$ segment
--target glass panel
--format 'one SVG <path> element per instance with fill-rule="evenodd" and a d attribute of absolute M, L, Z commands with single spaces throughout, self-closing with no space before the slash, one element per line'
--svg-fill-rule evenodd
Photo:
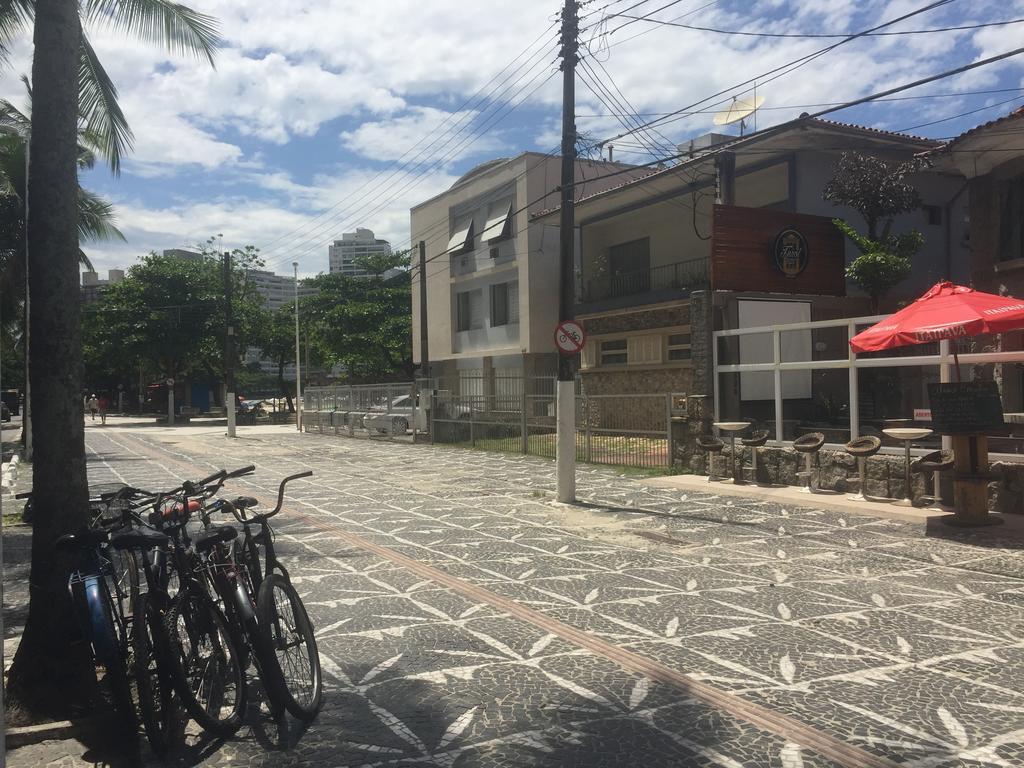
<path fill-rule="evenodd" d="M 614 350 L 627 350 L 627 339 L 617 339 L 615 340 L 602 341 L 601 346 L 602 352 Z"/>
<path fill-rule="evenodd" d="M 783 432 L 785 440 L 792 440 L 809 433 L 823 433 L 827 443 L 844 444 L 850 440 L 849 419 L 849 380 L 848 371 L 844 369 L 812 371 L 808 382 L 811 386 L 804 393 L 806 397 L 783 399 Z M 783 391 L 798 391 L 804 384 L 804 380 L 793 378 L 804 372 L 782 372 Z"/>
<path fill-rule="evenodd" d="M 671 346 L 690 345 L 691 341 L 691 334 L 673 334 L 668 337 L 668 345 Z"/>
<path fill-rule="evenodd" d="M 858 381 L 859 429 L 861 435 L 873 435 L 881 438 L 885 446 L 902 447 L 903 443 L 885 435 L 883 430 L 892 427 L 920 426 L 927 428 L 931 423 L 927 420 L 915 420 L 915 410 L 926 410 L 929 406 L 927 388 L 929 383 L 938 383 L 940 378 L 938 366 L 903 366 L 887 368 L 866 368 L 858 370 Z M 934 436 L 914 445 L 936 449 L 940 446 L 940 437 Z"/>
<path fill-rule="evenodd" d="M 774 415 L 774 397 L 771 391 L 767 399 L 754 401 L 741 399 L 741 374 L 719 374 L 720 420 L 725 421 L 747 421 L 752 423 L 755 429 L 768 429 L 771 439 L 775 438 Z M 773 383 L 769 379 L 769 387 Z"/>
<path fill-rule="evenodd" d="M 848 328 L 843 326 L 806 330 L 782 332 L 780 336 L 782 358 L 783 362 L 795 362 L 837 360 L 848 360 Z"/>
<path fill-rule="evenodd" d="M 692 359 L 692 355 L 691 350 L 688 348 L 669 349 L 668 354 L 668 359 L 671 361 L 684 361 Z"/>

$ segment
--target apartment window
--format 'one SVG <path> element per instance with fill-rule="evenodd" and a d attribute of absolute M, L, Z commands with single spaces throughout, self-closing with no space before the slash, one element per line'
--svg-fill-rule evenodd
<path fill-rule="evenodd" d="M 666 343 L 667 353 L 666 358 L 669 362 L 678 361 L 686 361 L 691 360 L 691 334 L 687 333 L 671 334 L 666 337 Z"/>
<path fill-rule="evenodd" d="M 490 286 L 491 306 L 491 326 L 494 327 L 507 325 L 509 321 L 509 306 L 508 283 L 503 283 Z"/>
<path fill-rule="evenodd" d="M 1024 175 L 998 183 L 999 227 L 999 244 L 998 259 L 1003 261 L 1024 258 Z"/>
<path fill-rule="evenodd" d="M 456 328 L 459 332 L 479 329 L 483 327 L 481 307 L 482 290 L 477 290 L 456 293 Z"/>
<path fill-rule="evenodd" d="M 931 205 L 924 205 L 923 209 L 926 215 L 928 225 L 935 226 L 941 225 L 943 220 L 943 212 L 941 206 Z"/>
<path fill-rule="evenodd" d="M 490 286 L 491 310 L 491 326 L 495 327 L 518 323 L 519 319 L 518 302 L 518 282 L 507 282 L 498 284 Z"/>
<path fill-rule="evenodd" d="M 508 199 L 489 205 L 486 223 L 481 236 L 482 242 L 489 243 L 508 238 L 511 234 L 511 218 L 512 202 L 509 198 Z"/>
<path fill-rule="evenodd" d="M 473 217 L 470 215 L 457 220 L 455 225 L 452 230 L 452 234 L 448 245 L 447 252 L 451 254 L 456 254 L 471 249 L 473 245 Z"/>
<path fill-rule="evenodd" d="M 618 339 L 614 340 L 606 340 L 600 342 L 600 366 L 613 365 L 624 365 L 628 363 L 628 344 L 626 339 Z"/>

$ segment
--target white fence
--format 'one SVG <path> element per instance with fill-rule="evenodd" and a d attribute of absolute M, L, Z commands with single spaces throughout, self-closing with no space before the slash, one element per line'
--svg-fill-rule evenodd
<path fill-rule="evenodd" d="M 872 316 L 812 322 L 733 329 L 713 332 L 713 349 L 715 421 L 739 417 L 739 413 L 723 414 L 723 377 L 728 375 L 771 374 L 772 380 L 774 430 L 768 430 L 774 434 L 776 444 L 786 442 L 786 402 L 784 379 L 786 373 L 807 372 L 848 371 L 848 427 L 841 429 L 853 439 L 861 435 L 862 427 L 860 373 L 865 370 L 914 367 L 930 374 L 936 381 L 949 382 L 954 380 L 956 358 L 969 375 L 973 367 L 993 364 L 1024 363 L 1024 351 L 962 352 L 955 356 L 950 341 L 944 340 L 937 343 L 937 353 L 928 355 L 936 346 L 900 349 L 904 354 L 882 357 L 878 352 L 867 356 L 855 354 L 848 342 L 855 334 L 889 316 Z M 845 355 L 822 359 L 783 360 L 786 334 L 802 333 L 815 334 L 831 328 L 831 341 L 845 337 Z M 764 349 L 766 343 L 770 343 L 770 360 L 766 362 L 747 362 L 721 363 L 722 347 L 731 345 L 729 357 L 738 356 L 739 340 L 744 337 L 761 337 L 757 348 Z M 812 359 L 820 348 L 813 342 L 810 346 Z M 1024 449 L 1024 438 L 1012 438 L 1020 441 Z M 741 395 L 739 401 L 741 409 L 744 402 Z M 829 441 L 840 446 L 843 441 Z M 1013 452 L 1010 457 L 1021 458 Z M 904 416 L 909 419 L 913 416 L 909 413 Z"/>

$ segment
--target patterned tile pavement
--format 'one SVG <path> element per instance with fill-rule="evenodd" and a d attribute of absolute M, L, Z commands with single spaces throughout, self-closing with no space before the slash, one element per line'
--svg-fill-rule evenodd
<path fill-rule="evenodd" d="M 91 482 L 119 480 L 146 487 L 168 485 L 216 467 L 256 463 L 259 473 L 235 488 L 269 500 L 280 477 L 311 467 L 314 480 L 295 484 L 278 530 L 278 546 L 314 619 L 325 673 L 325 709 L 309 730 L 279 734 L 255 707 L 239 736 L 220 745 L 192 739 L 172 761 L 181 765 L 468 766 L 705 766 L 807 768 L 834 764 L 810 748 L 746 721 L 741 706 L 756 703 L 880 757 L 914 768 L 1024 766 L 1024 558 L 1019 545 L 993 529 L 928 536 L 912 524 L 648 486 L 607 468 L 580 467 L 579 490 L 590 506 L 568 509 L 549 502 L 554 483 L 552 463 L 528 457 L 281 433 L 233 440 L 181 430 L 88 429 Z M 333 526 L 624 649 L 730 694 L 740 707 L 726 711 L 680 689 L 629 672 L 597 651 L 568 642 L 549 630 L 338 539 Z M 10 765 L 85 765 L 98 759 L 74 741 L 25 747 L 10 755 Z M 5 611 L 24 599 L 14 582 Z"/>

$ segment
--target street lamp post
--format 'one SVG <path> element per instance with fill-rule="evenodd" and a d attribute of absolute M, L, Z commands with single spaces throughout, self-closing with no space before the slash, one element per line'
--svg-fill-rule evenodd
<path fill-rule="evenodd" d="M 296 422 L 297 430 L 301 432 L 302 426 L 301 383 L 300 350 L 299 321 L 298 265 L 297 261 L 293 262 L 294 276 L 294 297 L 295 319 L 295 359 L 296 381 L 296 399 L 295 403 L 296 413 Z"/>

